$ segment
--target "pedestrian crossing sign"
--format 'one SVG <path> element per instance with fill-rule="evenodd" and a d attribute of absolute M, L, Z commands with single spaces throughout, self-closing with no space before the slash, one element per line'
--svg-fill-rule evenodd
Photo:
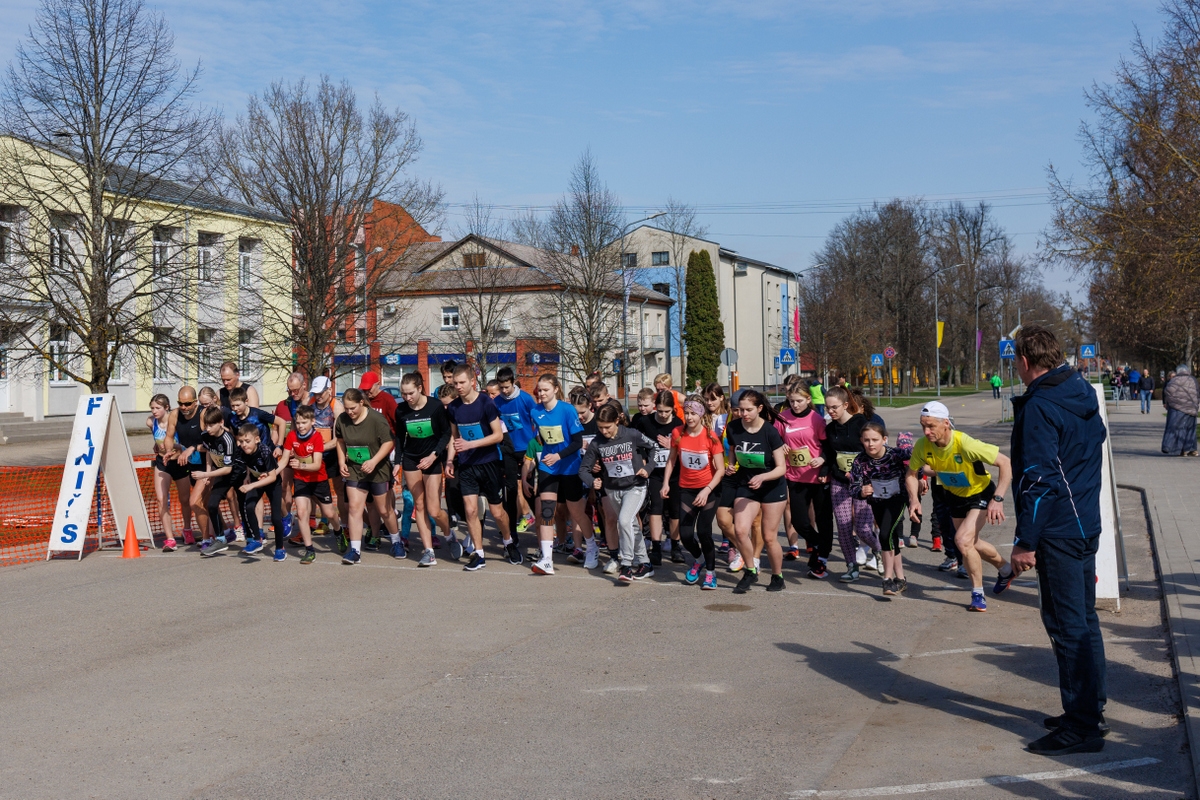
<path fill-rule="evenodd" d="M 1080 357 L 1084 359 L 1096 359 L 1096 344 L 1086 344 L 1081 346 L 1080 351 Z"/>
<path fill-rule="evenodd" d="M 884 367 L 884 359 L 883 354 L 872 354 L 871 359 L 871 367 Z"/>
<path fill-rule="evenodd" d="M 1001 359 L 1010 360 L 1015 359 L 1015 350 L 1014 341 L 1010 339 L 1002 339 L 999 343 L 999 354 Z"/>

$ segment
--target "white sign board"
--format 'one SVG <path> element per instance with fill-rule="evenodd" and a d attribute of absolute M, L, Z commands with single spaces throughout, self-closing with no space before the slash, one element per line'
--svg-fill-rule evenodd
<path fill-rule="evenodd" d="M 123 541 L 128 518 L 132 518 L 137 538 L 153 544 L 152 533 L 131 452 L 114 394 L 80 396 L 49 541 L 47 558 L 55 552 L 77 552 L 82 556 L 87 529 L 92 513 L 92 502 L 99 473 L 103 470 L 110 505 L 119 535 Z"/>
<path fill-rule="evenodd" d="M 1102 528 L 1099 547 L 1096 557 L 1096 573 L 1097 577 L 1096 594 L 1097 599 L 1115 599 L 1119 611 L 1120 598 L 1118 574 L 1117 543 L 1117 515 L 1116 487 L 1113 482 L 1111 443 L 1104 390 L 1102 384 L 1092 384 L 1099 402 L 1100 413 L 1107 434 L 1105 443 L 1102 449 L 1102 480 L 1100 506 Z"/>

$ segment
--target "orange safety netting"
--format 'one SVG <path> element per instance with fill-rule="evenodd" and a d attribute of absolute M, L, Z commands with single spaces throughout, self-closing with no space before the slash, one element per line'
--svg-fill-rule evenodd
<path fill-rule="evenodd" d="M 45 559 L 63 472 L 63 466 L 39 467 L 0 467 L 0 567 Z M 110 509 L 102 474 L 97 485 L 84 546 L 84 554 L 92 552 L 102 546 L 119 546 L 119 531 Z M 140 461 L 135 463 L 143 497 L 157 546 L 163 542 L 165 535 L 153 484 L 155 472 L 152 461 Z M 182 527 L 182 517 L 178 498 L 172 486 L 169 505 L 177 533 Z M 227 523 L 232 524 L 227 508 L 223 513 Z M 61 556 L 75 558 L 74 552 Z M 120 523 L 122 531 L 125 524 L 123 519 Z"/>

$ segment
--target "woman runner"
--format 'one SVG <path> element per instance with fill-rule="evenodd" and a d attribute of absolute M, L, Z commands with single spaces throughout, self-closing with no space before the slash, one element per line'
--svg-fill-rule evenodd
<path fill-rule="evenodd" d="M 863 427 L 861 436 L 864 452 L 855 457 L 851 467 L 849 479 L 849 491 L 852 497 L 865 499 L 872 510 L 879 531 L 884 569 L 883 576 L 883 595 L 901 594 L 907 587 L 902 565 L 901 554 L 905 514 L 908 498 L 902 485 L 908 471 L 907 462 L 912 452 L 912 446 L 893 447 L 887 446 L 887 432 L 885 427 L 875 422 L 868 422 Z"/>
<path fill-rule="evenodd" d="M 775 424 L 787 448 L 788 469 L 786 473 L 791 513 L 791 525 L 795 533 L 804 539 L 812 551 L 808 562 L 808 576 L 819 580 L 827 575 L 827 561 L 832 548 L 833 530 L 833 516 L 827 463 L 823 454 L 826 438 L 826 425 L 824 419 L 815 410 L 811 393 L 801 384 L 795 384 L 787 393 L 787 405 Z M 809 512 L 810 503 L 816 518 L 816 528 L 814 531 Z"/>
<path fill-rule="evenodd" d="M 190 482 L 187 468 L 178 464 L 171 456 L 177 443 L 168 443 L 167 436 L 168 419 L 171 410 L 169 398 L 163 394 L 155 394 L 150 403 L 151 414 L 146 422 L 152 433 L 154 444 L 154 489 L 161 520 L 166 538 L 163 547 L 163 552 L 174 552 L 177 548 L 174 524 L 170 509 L 170 495 L 172 484 L 176 485 L 182 513 L 186 544 L 194 544 L 194 538 L 191 531 L 191 506 L 185 499 L 190 492 Z"/>
<path fill-rule="evenodd" d="M 785 586 L 782 574 L 782 553 L 777 534 L 787 497 L 785 445 L 773 424 L 773 410 L 764 396 L 755 390 L 747 390 L 740 399 L 741 418 L 730 423 L 726 430 L 726 436 L 738 464 L 736 496 L 734 502 L 735 541 L 745 563 L 745 571 L 734 592 L 740 594 L 746 593 L 758 580 L 758 568 L 753 565 L 755 550 L 752 541 L 752 530 L 755 519 L 761 510 L 763 536 L 772 573 L 767 591 L 781 591 Z"/>
<path fill-rule="evenodd" d="M 395 418 L 395 432 L 401 455 L 397 471 L 402 473 L 411 495 L 417 526 L 423 549 L 418 567 L 430 567 L 436 564 L 432 535 L 427 509 L 447 538 L 451 536 L 449 519 L 440 504 L 442 475 L 446 450 L 452 433 L 447 412 L 441 402 L 426 395 L 422 375 L 416 371 L 404 375 L 401 381 L 402 403 L 397 406 Z"/>
<path fill-rule="evenodd" d="M 866 503 L 855 499 L 849 489 L 849 471 L 854 460 L 863 451 L 861 433 L 869 415 L 862 413 L 866 410 L 859 400 L 861 394 L 854 395 L 839 385 L 825 392 L 826 409 L 832 418 L 826 429 L 825 457 L 834 462 L 830 471 L 832 481 L 830 486 L 831 500 L 841 548 L 847 564 L 847 571 L 838 579 L 844 583 L 859 580 L 860 572 L 856 556 L 855 535 L 874 552 L 879 551 L 879 544 L 873 528 L 874 524 L 872 512 Z"/>
<path fill-rule="evenodd" d="M 693 394 L 684 401 L 684 428 L 673 431 L 671 452 L 665 470 L 665 484 L 661 491 L 665 498 L 671 490 L 672 477 L 678 472 L 681 544 L 693 555 L 693 565 L 684 576 L 688 585 L 700 581 L 701 560 L 703 554 L 704 579 L 701 589 L 716 590 L 716 553 L 712 535 L 712 526 L 717 507 L 719 490 L 724 474 L 724 448 L 720 438 L 711 431 L 711 421 L 702 397 Z"/>
<path fill-rule="evenodd" d="M 349 514 L 346 526 L 349 530 L 349 548 L 343 556 L 343 564 L 356 565 L 360 562 L 364 513 L 368 497 L 379 513 L 390 536 L 396 541 L 399 535 L 394 507 L 390 507 L 387 501 L 389 487 L 392 480 L 391 464 L 388 457 L 394 447 L 391 431 L 386 419 L 368 404 L 364 392 L 355 388 L 348 388 L 343 395 L 344 412 L 339 416 L 335 425 L 340 471 L 344 481 L 348 498 Z"/>

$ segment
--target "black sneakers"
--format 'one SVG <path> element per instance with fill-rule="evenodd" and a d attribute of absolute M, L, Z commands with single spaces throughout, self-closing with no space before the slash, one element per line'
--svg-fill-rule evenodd
<path fill-rule="evenodd" d="M 744 594 L 748 592 L 752 586 L 758 582 L 758 571 L 747 569 L 738 583 L 733 590 L 733 594 Z"/>
<path fill-rule="evenodd" d="M 1030 752 L 1050 756 L 1057 756 L 1083 752 L 1098 752 L 1103 749 L 1105 741 L 1102 735 L 1085 736 L 1071 729 L 1060 727 L 1051 733 L 1028 744 L 1026 750 Z"/>

